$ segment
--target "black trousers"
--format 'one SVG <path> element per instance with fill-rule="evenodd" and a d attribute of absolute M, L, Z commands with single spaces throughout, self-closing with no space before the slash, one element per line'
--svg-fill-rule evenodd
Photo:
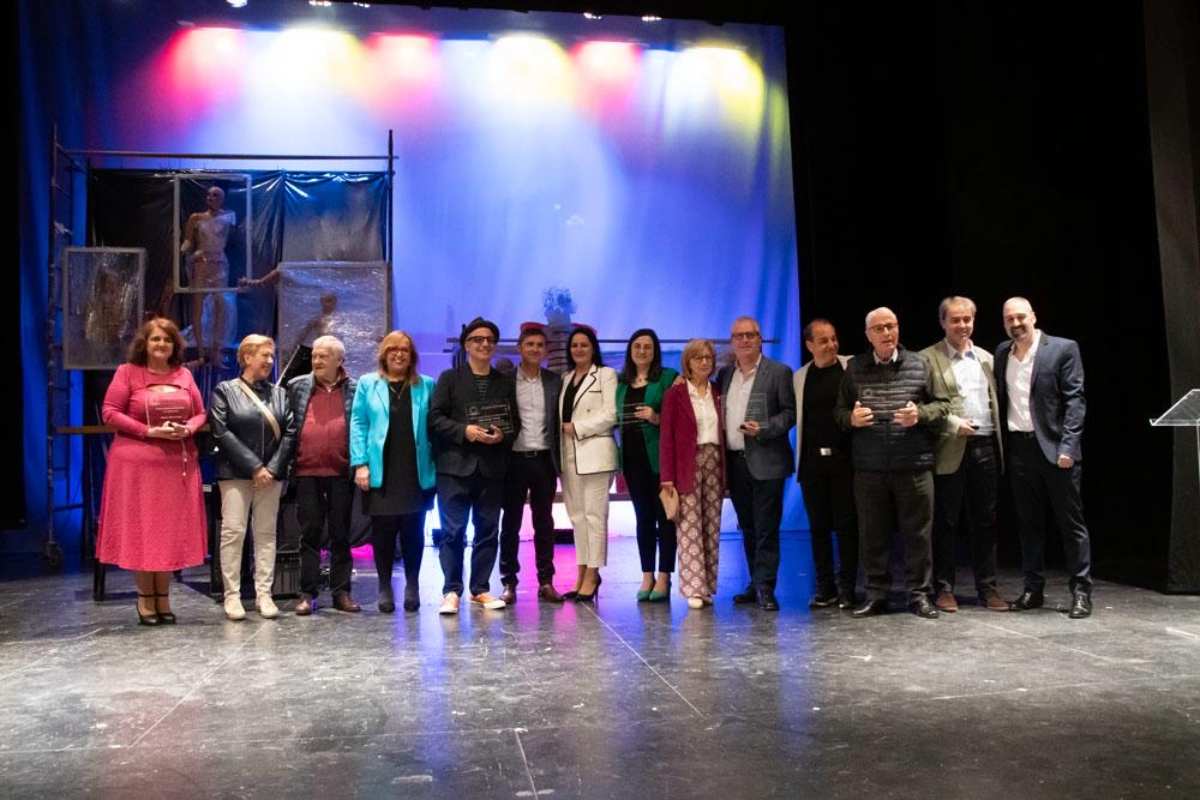
<path fill-rule="evenodd" d="M 503 496 L 503 514 L 500 532 L 500 574 L 505 585 L 517 586 L 520 567 L 518 555 L 520 530 L 522 522 L 524 505 L 528 496 L 534 532 L 534 544 L 538 584 L 543 585 L 551 582 L 555 572 L 553 557 L 555 532 L 552 510 L 557 478 L 552 458 L 548 449 L 529 454 L 513 451 L 504 481 Z"/>
<path fill-rule="evenodd" d="M 903 543 L 907 588 L 910 602 L 930 593 L 932 569 L 931 536 L 934 500 L 934 484 L 931 470 L 908 470 L 891 472 L 857 471 L 854 476 L 855 496 L 860 524 L 862 557 L 866 576 L 866 591 L 868 600 L 885 600 L 890 590 L 892 578 L 890 570 L 892 532 L 898 529 Z"/>
<path fill-rule="evenodd" d="M 968 527 L 971 558 L 976 593 L 982 596 L 996 589 L 997 506 L 999 467 L 994 436 L 975 436 L 968 440 L 959 470 L 951 474 L 934 476 L 935 501 L 933 536 L 934 579 L 936 591 L 953 593 L 956 581 L 956 534 L 965 510 Z"/>
<path fill-rule="evenodd" d="M 371 531 L 372 545 L 379 587 L 381 590 L 390 588 L 398 539 L 407 584 L 414 587 L 418 585 L 425 541 L 424 536 L 425 510 L 407 514 L 393 515 L 372 515 L 371 520 L 372 526 Z"/>
<path fill-rule="evenodd" d="M 347 477 L 303 476 L 294 478 L 296 487 L 297 519 L 300 527 L 301 571 L 301 592 L 311 597 L 319 595 L 320 554 L 324 529 L 328 524 L 330 557 L 330 590 L 334 594 L 351 592 L 352 557 L 350 551 L 349 537 L 354 485 Z"/>
<path fill-rule="evenodd" d="M 753 586 L 774 590 L 780 559 L 780 538 L 779 534 L 785 478 L 757 480 L 751 475 L 743 452 L 727 450 L 727 477 L 731 497 L 742 533 L 748 569 Z"/>
<path fill-rule="evenodd" d="M 1084 518 L 1081 493 L 1082 465 L 1076 462 L 1070 469 L 1062 469 L 1047 460 L 1033 434 L 1008 432 L 1009 472 L 1015 511 L 1019 526 L 1025 589 L 1035 591 L 1044 590 L 1046 506 L 1052 511 L 1061 536 L 1070 591 L 1091 595 L 1092 588 L 1090 549 L 1090 539 Z"/>
<path fill-rule="evenodd" d="M 643 454 L 638 457 L 626 457 L 623 472 L 636 518 L 636 535 L 642 573 L 660 572 L 673 573 L 675 565 L 677 550 L 677 537 L 675 524 L 666 518 L 666 514 L 659 496 L 660 484 L 660 475 L 652 471 L 647 457 Z"/>
<path fill-rule="evenodd" d="M 823 456 L 805 454 L 800 473 L 805 508 L 808 515 L 817 594 L 827 596 L 836 592 L 846 595 L 853 595 L 856 587 L 859 562 L 859 539 L 858 524 L 853 495 L 853 472 L 848 459 L 837 455 Z M 838 567 L 835 572 L 833 531 L 837 532 Z"/>
<path fill-rule="evenodd" d="M 496 563 L 498 539 L 498 526 L 503 500 L 504 478 L 487 478 L 478 471 L 467 478 L 441 473 L 437 474 L 437 493 L 442 529 L 442 538 L 439 550 L 439 558 L 444 577 L 443 594 L 451 592 L 462 595 L 464 587 L 463 566 L 468 516 L 474 527 L 470 581 L 470 594 L 481 594 L 489 591 L 491 575 Z"/>

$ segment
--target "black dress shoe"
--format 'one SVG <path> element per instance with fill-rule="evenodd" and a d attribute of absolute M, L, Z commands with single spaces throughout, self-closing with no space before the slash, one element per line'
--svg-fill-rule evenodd
<path fill-rule="evenodd" d="M 837 606 L 840 610 L 849 610 L 854 608 L 856 603 L 856 599 L 853 593 L 842 593 L 838 595 Z"/>
<path fill-rule="evenodd" d="M 757 603 L 757 592 L 754 586 L 750 585 L 747 589 L 740 593 L 733 596 L 733 603 L 739 605 Z"/>
<path fill-rule="evenodd" d="M 409 613 L 417 611 L 420 606 L 420 599 L 418 586 L 414 582 L 406 584 L 405 589 L 403 605 L 404 610 Z"/>
<path fill-rule="evenodd" d="M 850 616 L 857 618 L 863 618 L 885 614 L 888 610 L 888 604 L 886 600 L 882 599 L 877 599 L 873 600 L 868 600 L 861 606 L 853 611 Z"/>
<path fill-rule="evenodd" d="M 394 613 L 395 609 L 394 596 L 391 588 L 380 589 L 377 605 L 379 611 L 383 613 Z"/>
<path fill-rule="evenodd" d="M 1092 612 L 1092 603 L 1089 596 L 1081 593 L 1075 595 L 1068 616 L 1072 619 L 1082 619 L 1090 616 Z"/>
<path fill-rule="evenodd" d="M 836 592 L 831 591 L 829 592 L 820 592 L 812 597 L 809 602 L 809 607 L 815 609 L 827 608 L 832 607 L 838 603 L 838 596 Z"/>
<path fill-rule="evenodd" d="M 760 609 L 768 611 L 779 611 L 779 605 L 774 593 L 773 589 L 764 587 L 758 589 L 756 599 Z"/>
<path fill-rule="evenodd" d="M 939 611 L 929 599 L 926 595 L 921 595 L 910 603 L 909 608 L 913 614 L 926 619 L 935 619 L 939 617 Z"/>
<path fill-rule="evenodd" d="M 1026 589 L 1011 605 L 1011 610 L 1016 611 L 1029 610 L 1037 608 L 1041 608 L 1044 604 L 1044 595 L 1042 591 L 1035 591 Z"/>

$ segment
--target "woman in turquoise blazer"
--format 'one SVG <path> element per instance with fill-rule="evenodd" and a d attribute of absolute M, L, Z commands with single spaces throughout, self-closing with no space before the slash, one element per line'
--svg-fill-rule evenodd
<path fill-rule="evenodd" d="M 666 600 L 670 594 L 670 577 L 676 561 L 676 533 L 674 524 L 667 519 L 659 497 L 659 416 L 665 391 L 678 379 L 677 371 L 662 366 L 661 344 L 654 330 L 645 328 L 634 332 L 627 345 L 624 367 L 619 377 L 616 398 L 620 436 L 620 463 L 636 516 L 637 539 L 643 577 L 636 599 L 656 602 Z M 656 577 L 656 552 L 658 557 Z"/>
<path fill-rule="evenodd" d="M 365 493 L 364 510 L 372 521 L 372 545 L 379 584 L 378 609 L 389 614 L 396 610 L 391 581 L 398 537 L 406 577 L 404 609 L 415 612 L 419 606 L 419 574 L 424 545 L 425 512 L 430 508 L 437 479 L 428 430 L 428 410 L 434 387 L 433 379 L 417 372 L 419 357 L 411 338 L 405 331 L 392 331 L 379 344 L 377 355 L 379 370 L 359 378 L 352 407 L 350 429 L 350 460 L 356 484 Z"/>

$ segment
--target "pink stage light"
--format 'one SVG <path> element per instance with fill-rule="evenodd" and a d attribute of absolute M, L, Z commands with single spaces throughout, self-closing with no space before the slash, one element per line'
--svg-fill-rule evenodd
<path fill-rule="evenodd" d="M 627 88 L 636 77 L 638 66 L 638 49 L 634 44 L 626 42 L 608 41 L 589 41 L 578 46 L 575 51 L 575 57 L 579 70 L 586 81 L 603 86 Z"/>

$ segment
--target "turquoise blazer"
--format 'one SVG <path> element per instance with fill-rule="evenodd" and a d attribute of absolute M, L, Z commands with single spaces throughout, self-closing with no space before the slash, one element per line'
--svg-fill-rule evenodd
<path fill-rule="evenodd" d="M 384 448 L 389 427 L 390 399 L 387 381 L 377 373 L 367 373 L 358 380 L 352 407 L 350 427 L 350 462 L 352 470 L 364 464 L 369 467 L 371 488 L 379 488 L 383 486 Z M 413 426 L 416 449 L 418 478 L 421 488 L 432 491 L 436 485 L 436 472 L 428 429 L 428 411 L 435 384 L 434 379 L 420 374 L 418 383 L 411 387 Z"/>

